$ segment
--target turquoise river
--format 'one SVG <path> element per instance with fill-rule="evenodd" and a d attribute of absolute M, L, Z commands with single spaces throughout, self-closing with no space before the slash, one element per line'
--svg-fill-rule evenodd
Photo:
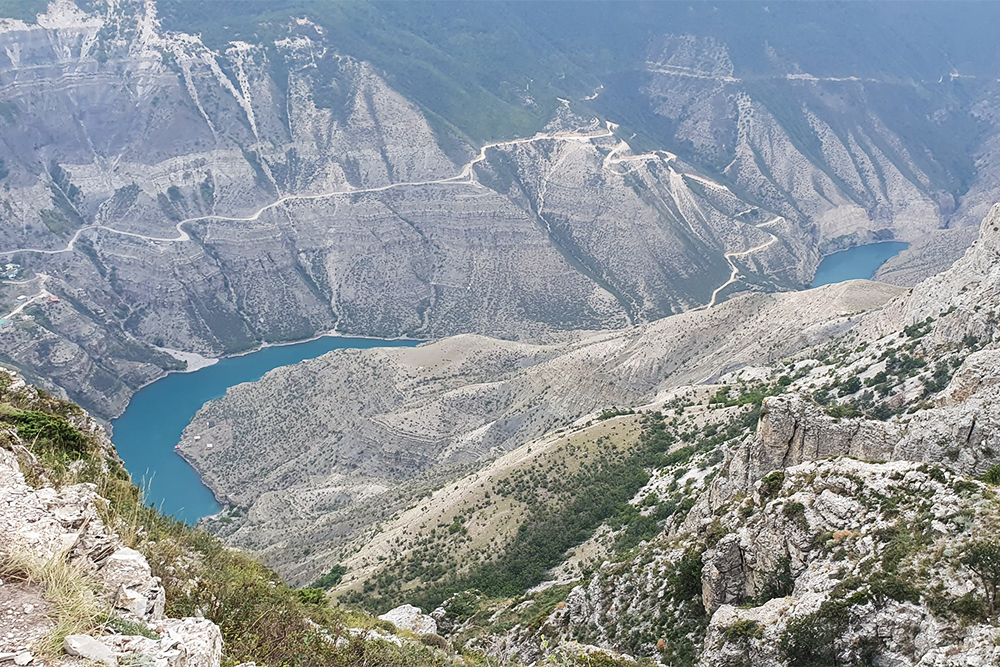
<path fill-rule="evenodd" d="M 909 244 L 902 242 L 891 241 L 870 244 L 859 246 L 825 256 L 820 263 L 814 278 L 813 287 L 855 279 L 870 279 L 885 262 L 907 248 Z"/>
<path fill-rule="evenodd" d="M 267 347 L 249 354 L 224 359 L 213 365 L 190 373 L 172 373 L 137 392 L 121 417 L 113 421 L 113 441 L 134 479 L 145 487 L 147 499 L 178 519 L 193 522 L 220 509 L 215 499 L 194 470 L 174 450 L 185 427 L 205 402 L 223 396 L 227 388 L 237 384 L 256 380 L 272 369 L 316 357 L 336 349 L 416 345 L 418 341 L 339 337 L 328 336 L 301 343 Z M 860 246 L 826 256 L 818 268 L 814 281 L 815 286 L 859 278 L 870 278 L 884 262 L 907 247 L 905 242 L 885 242 Z"/>
<path fill-rule="evenodd" d="M 146 489 L 146 499 L 174 517 L 191 523 L 220 509 L 214 497 L 191 466 L 175 452 L 174 447 L 179 441 L 183 430 L 205 402 L 223 396 L 228 388 L 237 384 L 257 380 L 270 370 L 320 356 L 336 349 L 411 346 L 421 341 L 395 340 L 326 336 L 311 341 L 263 348 L 255 352 L 223 359 L 215 364 L 190 373 L 172 373 L 142 389 L 134 395 L 121 417 L 112 421 L 113 433 L 112 439 L 134 480 Z"/>

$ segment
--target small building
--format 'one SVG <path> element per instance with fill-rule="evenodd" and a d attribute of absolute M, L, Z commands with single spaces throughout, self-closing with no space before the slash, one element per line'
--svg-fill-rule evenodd
<path fill-rule="evenodd" d="M 199 435 L 195 435 L 193 439 L 196 442 L 201 440 L 201 436 Z"/>
<path fill-rule="evenodd" d="M 50 296 L 50 297 L 47 302 L 54 303 L 59 303 L 60 301 L 59 297 L 54 296 Z"/>

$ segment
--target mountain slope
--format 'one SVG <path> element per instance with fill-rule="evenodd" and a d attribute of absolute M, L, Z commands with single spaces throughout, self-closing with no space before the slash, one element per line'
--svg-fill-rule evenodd
<path fill-rule="evenodd" d="M 663 664 L 881 664 L 989 664 L 997 659 L 996 609 L 988 561 L 996 551 L 998 452 L 988 444 L 996 437 L 995 297 L 998 205 L 982 223 L 979 240 L 954 267 L 863 317 L 853 328 L 826 344 L 724 377 L 726 384 L 680 387 L 639 408 L 643 416 L 612 411 L 521 447 L 478 474 L 459 480 L 363 537 L 341 555 L 350 568 L 335 594 L 375 606 L 417 601 L 440 606 L 431 613 L 453 642 L 499 660 L 569 659 L 600 650 L 652 657 Z M 558 556 L 532 557 L 556 567 L 532 575 L 542 586 L 500 595 L 481 584 L 468 591 L 461 570 L 433 568 L 454 552 L 473 570 L 518 557 L 517 525 L 553 540 L 573 526 L 571 515 L 536 508 L 534 514 L 519 507 L 518 461 L 531 493 L 571 503 L 586 494 L 562 471 L 596 440 L 609 452 L 625 443 L 658 443 L 637 469 L 646 472 L 630 500 L 608 510 L 591 536 Z M 493 545 L 484 542 L 483 524 L 498 523 Z"/>
<path fill-rule="evenodd" d="M 850 327 L 859 315 L 900 293 L 901 289 L 862 281 L 805 292 L 740 297 L 710 309 L 681 314 L 641 327 L 577 337 L 574 341 L 541 346 L 470 336 L 454 337 L 412 348 L 336 352 L 270 373 L 260 381 L 231 387 L 224 398 L 206 404 L 185 431 L 180 449 L 217 495 L 240 507 L 232 521 L 217 527 L 235 543 L 270 551 L 269 560 L 288 574 L 298 571 L 302 553 L 308 548 L 313 562 L 352 534 L 405 506 L 407 499 L 444 483 L 464 467 L 477 467 L 490 458 L 607 406 L 643 404 L 670 387 L 711 379 L 745 364 L 763 364 L 830 339 Z"/>

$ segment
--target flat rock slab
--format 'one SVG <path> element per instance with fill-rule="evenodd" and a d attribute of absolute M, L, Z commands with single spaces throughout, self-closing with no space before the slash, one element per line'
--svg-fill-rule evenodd
<path fill-rule="evenodd" d="M 69 635 L 64 640 L 63 648 L 66 653 L 72 656 L 81 657 L 113 667 L 117 667 L 118 663 L 117 659 L 110 649 L 96 639 L 88 635 Z"/>

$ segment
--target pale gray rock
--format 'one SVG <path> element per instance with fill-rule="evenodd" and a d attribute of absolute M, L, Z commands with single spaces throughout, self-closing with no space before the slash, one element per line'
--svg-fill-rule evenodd
<path fill-rule="evenodd" d="M 102 642 L 119 654 L 134 656 L 152 661 L 156 665 L 164 667 L 216 667 L 220 664 L 222 652 L 222 637 L 218 626 L 204 618 L 186 618 L 182 619 L 160 619 L 155 625 L 161 635 L 159 641 L 140 636 L 113 635 L 101 638 Z"/>
<path fill-rule="evenodd" d="M 422 613 L 420 609 L 411 605 L 401 605 L 380 616 L 379 619 L 391 622 L 399 628 L 407 630 L 419 635 L 437 634 L 437 622 L 430 616 Z"/>
<path fill-rule="evenodd" d="M 118 661 L 116 657 L 108 647 L 89 635 L 69 635 L 64 639 L 63 649 L 68 655 L 80 657 L 112 667 L 117 667 Z"/>
<path fill-rule="evenodd" d="M 164 591 L 158 580 L 152 577 L 149 566 L 144 556 L 135 550 L 125 547 L 121 547 L 113 552 L 104 563 L 100 571 L 102 580 L 108 590 L 114 590 L 115 606 L 128 610 L 141 619 L 154 620 L 162 618 L 165 602 Z"/>
<path fill-rule="evenodd" d="M 742 602 L 746 595 L 746 568 L 743 551 L 740 546 L 739 535 L 731 534 L 723 537 L 715 547 L 706 551 L 703 559 L 702 582 L 702 597 L 705 608 L 711 612 L 723 605 Z"/>
<path fill-rule="evenodd" d="M 798 394 L 791 394 L 786 396 L 770 397 L 763 402 L 758 430 L 760 446 L 756 470 L 763 472 L 785 468 L 807 461 L 846 455 L 868 461 L 888 459 L 899 436 L 894 426 L 866 419 L 837 419 L 825 416 L 822 407 Z"/>
<path fill-rule="evenodd" d="M 103 596 L 102 604 L 113 605 L 129 620 L 157 628 L 162 636 L 160 640 L 116 635 L 96 639 L 87 635 L 74 635 L 67 638 L 64 647 L 66 653 L 111 665 L 117 665 L 115 653 L 128 657 L 147 656 L 159 667 L 216 667 L 220 664 L 222 641 L 220 628 L 203 618 L 170 619 L 163 617 L 165 593 L 158 579 L 152 576 L 149 564 L 142 554 L 123 545 L 117 536 L 106 529 L 96 510 L 97 494 L 93 484 L 33 489 L 26 483 L 14 454 L 0 447 L 0 546 L 0 551 L 16 551 L 20 556 L 38 559 L 67 558 L 90 574 L 98 586 L 94 593 Z M 114 452 L 102 429 L 88 417 L 75 416 L 78 426 L 95 432 L 99 443 Z M 27 604 L 21 610 L 23 614 L 45 616 L 49 611 L 37 605 Z"/>

